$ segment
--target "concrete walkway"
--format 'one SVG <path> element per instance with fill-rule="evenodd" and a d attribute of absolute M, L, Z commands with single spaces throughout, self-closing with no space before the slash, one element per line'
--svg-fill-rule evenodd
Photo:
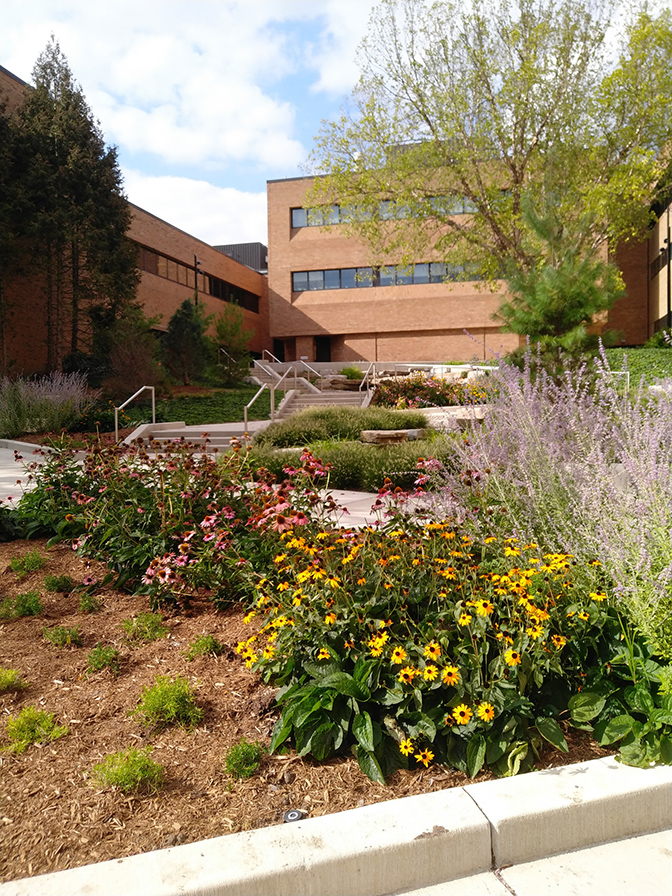
<path fill-rule="evenodd" d="M 36 445 L 22 442 L 0 439 L 0 503 L 4 503 L 10 506 L 17 504 L 25 491 L 29 490 L 31 486 L 23 465 L 42 460 L 32 453 L 37 449 Z M 19 462 L 16 458 L 17 453 L 22 458 Z"/>

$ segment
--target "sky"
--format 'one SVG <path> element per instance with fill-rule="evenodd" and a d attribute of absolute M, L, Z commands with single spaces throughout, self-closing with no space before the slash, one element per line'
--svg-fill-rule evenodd
<path fill-rule="evenodd" d="M 334 119 L 358 79 L 355 52 L 366 31 L 373 0 L 166 0 L 112 0 L 0 0 L 0 65 L 29 83 L 35 62 L 54 34 L 108 144 L 116 146 L 128 200 L 209 244 L 267 241 L 266 180 L 300 176 L 322 120 Z"/>

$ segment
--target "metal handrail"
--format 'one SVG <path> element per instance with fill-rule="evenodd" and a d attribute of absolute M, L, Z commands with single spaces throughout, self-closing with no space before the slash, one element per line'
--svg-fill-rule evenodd
<path fill-rule="evenodd" d="M 359 390 L 361 393 L 364 383 L 368 385 L 366 390 L 368 394 L 369 390 L 368 377 L 373 367 L 375 372 L 375 362 L 371 362 L 360 383 Z"/>
<path fill-rule="evenodd" d="M 297 364 L 301 364 L 318 378 L 318 381 L 322 384 L 324 380 L 324 376 L 316 370 L 310 366 L 307 362 L 301 359 L 293 363 Z M 295 372 L 295 386 L 296 384 L 296 370 Z M 320 384 L 320 391 L 323 391 Z"/>
<path fill-rule="evenodd" d="M 255 395 L 251 400 L 244 408 L 244 422 L 245 432 L 247 435 L 248 425 L 248 410 L 254 403 L 261 394 L 267 387 L 268 384 L 264 383 L 260 388 Z"/>
<path fill-rule="evenodd" d="M 118 412 L 123 409 L 132 401 L 146 390 L 151 391 L 152 397 L 152 424 L 156 424 L 155 401 L 155 387 L 151 386 L 143 386 L 121 405 L 115 408 L 115 442 L 119 442 L 118 433 Z"/>
<path fill-rule="evenodd" d="M 263 349 L 261 361 L 265 360 L 265 356 L 268 355 L 274 361 L 278 363 L 282 363 L 271 351 L 267 349 Z"/>
<path fill-rule="evenodd" d="M 276 389 L 290 372 L 292 368 L 288 368 L 283 375 L 278 381 L 277 383 L 271 384 L 269 385 L 270 391 L 270 417 L 272 423 L 275 419 L 275 391 Z"/>

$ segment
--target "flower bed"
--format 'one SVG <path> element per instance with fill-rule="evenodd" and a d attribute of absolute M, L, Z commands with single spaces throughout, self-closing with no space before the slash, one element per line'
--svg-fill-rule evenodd
<path fill-rule="evenodd" d="M 621 744 L 624 758 L 641 766 L 669 756 L 672 697 L 659 689 L 659 664 L 619 608 L 598 561 L 576 565 L 570 555 L 550 552 L 506 534 L 502 520 L 487 507 L 483 523 L 475 525 L 464 509 L 447 519 L 421 519 L 405 512 L 406 493 L 381 493 L 380 506 L 388 508 L 386 524 L 363 532 L 336 530 L 326 524 L 333 504 L 319 492 L 328 471 L 306 451 L 300 469 L 286 468 L 286 480 L 274 484 L 263 471 L 248 469 L 246 453 L 238 449 L 221 460 L 195 456 L 183 445 L 151 457 L 142 447 L 130 452 L 94 446 L 81 468 L 65 451 L 32 472 L 39 482 L 13 515 L 13 524 L 71 541 L 79 554 L 107 560 L 120 583 L 146 594 L 150 607 L 182 608 L 205 593 L 218 609 L 242 600 L 249 606 L 248 622 L 262 622 L 237 648 L 247 667 L 260 670 L 268 681 L 281 687 L 282 714 L 271 741 L 274 750 L 293 742 L 300 756 L 322 758 L 353 748 L 363 771 L 381 783 L 393 769 L 442 762 L 473 775 L 486 766 L 503 775 L 531 768 L 543 740 L 566 750 L 564 727 L 570 723 L 592 731 L 600 744 Z M 418 482 L 423 483 L 433 462 L 425 462 Z"/>

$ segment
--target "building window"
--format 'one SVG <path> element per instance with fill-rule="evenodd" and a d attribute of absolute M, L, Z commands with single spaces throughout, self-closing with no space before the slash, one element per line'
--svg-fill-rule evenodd
<path fill-rule="evenodd" d="M 308 210 L 303 208 L 291 208 L 291 228 L 299 228 L 308 226 Z"/>
<path fill-rule="evenodd" d="M 142 246 L 138 245 L 138 268 L 167 280 L 178 283 L 193 290 L 195 286 L 193 266 L 181 262 Z M 200 276 L 198 284 L 199 290 L 227 302 L 238 305 L 255 313 L 259 314 L 259 296 L 233 284 L 210 275 L 204 274 L 199 271 Z"/>
<path fill-rule="evenodd" d="M 290 209 L 291 227 L 294 229 L 315 226 L 332 226 L 348 220 L 368 220 L 372 217 L 371 212 L 352 206 L 341 206 L 335 204 L 329 206 L 304 208 L 296 207 Z M 473 214 L 478 211 L 477 205 L 466 197 L 460 196 L 430 197 L 429 206 L 440 215 L 459 215 L 467 213 Z M 378 207 L 378 215 L 381 220 L 402 220 L 413 216 L 412 210 L 407 206 L 398 204 L 393 200 L 382 200 Z"/>
<path fill-rule="evenodd" d="M 329 205 L 331 206 L 307 208 L 290 208 L 291 228 L 300 228 L 304 227 L 332 225 L 340 223 L 340 207 L 337 205 Z"/>
<path fill-rule="evenodd" d="M 226 302 L 237 305 L 254 313 L 259 313 L 259 296 L 228 282 L 212 276 L 207 275 L 206 280 L 209 294 Z"/>
<path fill-rule="evenodd" d="M 476 268 L 438 262 L 422 263 L 410 266 L 401 265 L 377 268 L 367 267 L 292 272 L 292 291 L 297 292 L 332 289 L 348 289 L 387 286 L 466 281 L 473 281 L 481 279 Z"/>

